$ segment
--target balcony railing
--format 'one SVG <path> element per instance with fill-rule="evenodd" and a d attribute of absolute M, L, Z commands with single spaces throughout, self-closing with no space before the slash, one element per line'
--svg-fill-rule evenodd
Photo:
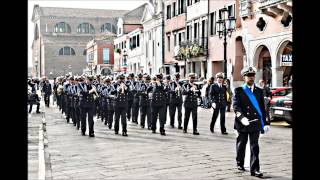
<path fill-rule="evenodd" d="M 259 0 L 260 5 L 259 6 L 260 9 L 263 8 L 269 7 L 277 5 L 281 3 L 287 2 L 290 0 Z"/>
<path fill-rule="evenodd" d="M 180 42 L 179 44 L 180 45 L 175 47 L 175 52 L 174 54 L 176 59 L 186 59 L 194 57 L 203 56 L 207 56 L 208 45 L 208 41 L 207 37 L 201 37 L 201 38 L 185 41 Z"/>

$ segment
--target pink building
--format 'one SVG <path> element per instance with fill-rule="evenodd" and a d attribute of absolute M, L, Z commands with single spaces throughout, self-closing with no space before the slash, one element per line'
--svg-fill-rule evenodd
<path fill-rule="evenodd" d="M 186 14 L 185 16 L 186 8 L 186 0 L 165 0 L 165 41 L 165 60 L 164 65 L 166 74 L 172 74 L 176 72 L 180 72 L 182 78 L 184 77 L 185 71 L 185 62 L 177 59 L 178 54 L 179 46 L 185 39 L 185 32 Z"/>
<path fill-rule="evenodd" d="M 243 66 L 250 65 L 255 66 L 258 70 L 256 77 L 256 81 L 263 79 L 269 82 L 269 85 L 275 87 L 284 85 L 284 79 L 292 75 L 292 0 L 261 0 L 257 1 L 243 0 L 237 0 L 237 6 L 240 11 L 237 13 L 237 17 L 240 21 L 237 22 L 237 30 L 235 34 L 235 48 L 236 52 L 235 61 L 231 63 L 234 67 L 233 78 L 234 82 L 242 80 L 239 74 L 240 71 Z"/>

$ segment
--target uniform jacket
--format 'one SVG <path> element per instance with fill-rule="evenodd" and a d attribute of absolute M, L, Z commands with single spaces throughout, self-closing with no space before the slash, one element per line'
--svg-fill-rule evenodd
<path fill-rule="evenodd" d="M 183 86 L 182 88 L 183 84 L 182 82 L 178 82 L 174 81 L 170 83 L 170 90 L 171 88 L 170 95 L 170 104 L 182 104 L 183 100 L 182 96 Z M 178 87 L 179 84 L 181 86 L 181 90 L 179 92 L 175 91 L 176 87 Z"/>
<path fill-rule="evenodd" d="M 139 106 L 149 106 L 150 104 L 151 98 L 149 98 L 149 92 L 150 94 L 152 89 L 148 87 L 151 87 L 151 83 L 142 83 L 141 86 L 140 93 L 141 93 L 140 95 Z"/>
<path fill-rule="evenodd" d="M 183 86 L 183 95 L 186 95 L 184 102 L 184 106 L 189 108 L 193 108 L 198 106 L 198 94 L 199 93 L 196 93 L 200 91 L 197 86 L 197 91 L 195 92 L 191 90 L 192 86 L 190 83 L 185 83 Z"/>
<path fill-rule="evenodd" d="M 149 87 L 148 91 L 151 91 L 152 88 L 152 94 L 151 105 L 154 106 L 164 106 L 166 105 L 166 101 L 165 86 L 163 82 L 160 82 L 160 85 L 158 85 L 155 83 L 153 83 L 151 87 Z"/>
<path fill-rule="evenodd" d="M 121 94 L 122 90 L 120 87 L 120 82 L 118 82 L 114 84 L 114 89 L 113 93 L 115 94 L 114 106 L 115 108 L 120 107 L 126 107 L 128 106 L 129 96 L 129 88 L 126 84 L 127 89 L 123 91 L 125 92 Z"/>
<path fill-rule="evenodd" d="M 233 99 L 233 107 L 236 115 L 235 119 L 234 128 L 235 129 L 242 132 L 252 132 L 263 131 L 260 120 L 258 114 L 253 105 L 252 105 L 250 100 L 244 92 L 244 91 L 242 87 L 237 87 L 239 88 L 235 88 Z M 264 125 L 268 125 L 271 123 L 266 121 L 266 112 L 264 106 L 264 99 L 263 92 L 260 88 L 255 86 L 253 92 L 253 93 L 256 98 L 260 108 L 263 117 Z M 241 120 L 244 116 L 250 120 L 258 119 L 257 121 L 251 122 L 248 126 L 244 126 L 241 122 Z"/>
<path fill-rule="evenodd" d="M 226 106 L 227 102 L 227 96 L 226 91 L 227 93 L 227 87 L 224 85 L 222 85 L 221 89 L 218 84 L 216 83 L 212 85 L 211 85 L 209 93 L 209 97 L 212 103 L 216 103 L 217 106 Z"/>
<path fill-rule="evenodd" d="M 93 87 L 94 85 L 92 84 L 88 85 L 90 84 L 83 83 L 79 83 L 80 90 L 79 95 L 80 93 L 79 103 L 80 107 L 94 107 L 95 105 L 93 94 L 94 93 L 89 93 L 89 92 Z"/>

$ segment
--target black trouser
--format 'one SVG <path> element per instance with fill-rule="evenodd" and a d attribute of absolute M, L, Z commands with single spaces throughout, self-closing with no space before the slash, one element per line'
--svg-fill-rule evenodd
<path fill-rule="evenodd" d="M 231 104 L 231 102 L 227 102 L 227 112 L 230 112 Z"/>
<path fill-rule="evenodd" d="M 79 106 L 75 106 L 73 112 L 73 119 L 74 117 L 73 123 L 77 126 L 75 127 L 80 128 L 80 121 L 81 115 L 80 114 L 80 110 Z"/>
<path fill-rule="evenodd" d="M 130 121 L 131 116 L 131 112 L 133 103 L 133 98 L 132 100 L 128 100 L 128 104 L 127 111 L 126 112 L 128 121 Z"/>
<path fill-rule="evenodd" d="M 121 122 L 122 128 L 122 132 L 127 132 L 127 130 L 126 125 L 127 127 L 126 116 L 127 108 L 126 106 L 120 107 L 116 106 L 114 107 L 115 111 L 115 122 L 114 126 L 115 132 L 118 132 L 119 130 L 119 120 L 121 115 Z"/>
<path fill-rule="evenodd" d="M 73 122 L 74 122 L 73 113 L 74 107 L 73 109 L 72 102 L 72 101 L 68 99 L 68 101 L 66 107 L 66 118 L 68 123 L 69 121 L 69 120 L 71 117 Z"/>
<path fill-rule="evenodd" d="M 59 95 L 55 96 L 57 97 L 57 105 L 59 108 L 60 111 L 61 109 L 61 96 Z"/>
<path fill-rule="evenodd" d="M 152 123 L 151 114 L 151 109 L 149 105 L 149 102 L 147 105 L 141 106 L 140 107 L 140 125 L 144 127 L 145 125 L 145 119 L 147 115 L 147 123 L 148 127 L 152 128 L 151 127 L 151 121 Z"/>
<path fill-rule="evenodd" d="M 107 102 L 107 107 L 105 111 L 104 110 L 105 118 L 105 125 L 108 124 L 111 129 L 113 121 L 114 110 L 113 103 L 111 100 L 108 104 Z"/>
<path fill-rule="evenodd" d="M 182 121 L 182 104 L 180 103 L 177 104 L 173 103 L 172 104 L 171 103 L 169 107 L 170 119 L 170 125 L 174 125 L 175 115 L 176 110 L 177 108 L 178 118 L 178 126 L 181 127 Z"/>
<path fill-rule="evenodd" d="M 35 112 L 39 112 L 40 105 L 39 101 L 36 105 L 37 105 L 37 111 Z M 33 112 L 32 111 L 32 108 L 33 104 L 30 104 L 29 109 L 29 113 Z"/>
<path fill-rule="evenodd" d="M 214 110 L 210 126 L 210 130 L 214 130 L 214 126 L 219 113 L 220 111 L 220 120 L 221 132 L 226 132 L 225 121 L 225 116 L 226 106 L 221 105 L 217 103 L 216 104 L 216 108 Z"/>
<path fill-rule="evenodd" d="M 139 108 L 139 99 L 137 99 L 135 98 L 132 105 L 132 122 L 138 122 Z"/>
<path fill-rule="evenodd" d="M 258 141 L 260 132 L 239 132 L 238 130 L 239 136 L 237 137 L 236 144 L 236 157 L 237 165 L 242 166 L 244 165 L 245 156 L 247 140 L 248 140 L 248 135 L 250 139 L 250 149 L 251 153 L 250 160 L 250 171 L 252 172 L 256 171 L 260 171 L 259 158 L 259 146 Z"/>
<path fill-rule="evenodd" d="M 152 105 L 152 125 L 151 129 L 154 130 L 156 130 L 156 126 L 158 117 L 159 114 L 160 129 L 160 132 L 164 132 L 164 127 L 166 119 L 166 115 L 165 111 L 166 105 Z"/>
<path fill-rule="evenodd" d="M 61 99 L 62 112 L 63 113 L 61 114 L 66 113 L 66 97 L 67 96 L 63 95 L 62 94 Z"/>
<path fill-rule="evenodd" d="M 44 94 L 44 98 L 46 106 L 49 107 L 50 103 L 50 94 Z"/>
<path fill-rule="evenodd" d="M 91 106 L 81 107 L 80 112 L 81 110 L 81 130 L 84 134 L 86 130 L 86 118 L 88 113 L 89 134 L 94 134 L 94 123 L 93 118 L 94 110 L 95 106 L 93 105 Z"/>
<path fill-rule="evenodd" d="M 167 121 L 167 115 L 169 111 L 169 118 L 170 116 L 170 104 L 166 104 L 165 111 L 165 125 Z M 169 110 L 168 111 L 168 109 L 169 109 Z"/>
<path fill-rule="evenodd" d="M 199 106 L 190 107 L 186 107 L 186 106 L 184 107 L 185 109 L 184 127 L 184 130 L 187 130 L 188 126 L 188 124 L 191 111 L 192 113 L 193 127 L 193 131 L 196 131 L 197 129 L 197 107 Z"/>

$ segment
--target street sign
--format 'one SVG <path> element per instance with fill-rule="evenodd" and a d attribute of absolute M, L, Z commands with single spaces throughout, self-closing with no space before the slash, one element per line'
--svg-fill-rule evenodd
<path fill-rule="evenodd" d="M 284 54 L 286 55 L 282 55 L 281 58 L 281 66 L 292 66 L 292 54 Z"/>

